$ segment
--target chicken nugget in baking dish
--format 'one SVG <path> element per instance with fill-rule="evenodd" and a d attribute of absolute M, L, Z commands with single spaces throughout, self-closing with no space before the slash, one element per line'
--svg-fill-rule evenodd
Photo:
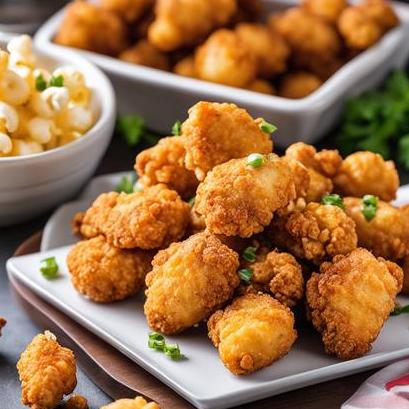
<path fill-rule="evenodd" d="M 272 152 L 273 144 L 269 135 L 260 129 L 260 120 L 255 120 L 243 109 L 238 107 L 234 104 L 205 102 L 201 101 L 189 109 L 189 116 L 182 126 L 182 136 L 184 140 L 186 152 L 185 164 L 188 169 L 193 170 L 199 180 L 203 180 L 207 172 L 217 165 L 235 158 L 241 158 L 254 152 L 265 154 Z"/>
<path fill-rule="evenodd" d="M 307 284 L 306 294 L 309 311 L 314 327 L 321 333 L 326 352 L 335 355 L 341 359 L 352 359 L 362 356 L 371 350 L 371 345 L 376 339 L 382 327 L 394 308 L 396 295 L 401 290 L 403 276 L 402 269 L 395 263 L 376 257 L 366 249 L 358 248 L 346 255 L 338 255 L 330 262 L 323 263 L 320 268 L 320 273 L 313 273 Z"/>
<path fill-rule="evenodd" d="M 73 285 L 77 291 L 94 301 L 101 303 L 122 300 L 133 295 L 143 287 L 146 274 L 151 270 L 151 261 L 153 257 L 152 252 L 144 250 L 125 250 L 116 248 L 109 244 L 102 235 L 97 237 L 76 243 L 67 255 L 67 265 L 71 275 L 71 280 Z"/>
<path fill-rule="evenodd" d="M 177 333 L 198 323 L 207 317 L 231 298 L 240 281 L 237 271 L 239 265 L 238 256 L 235 252 L 222 243 L 217 237 L 207 232 L 203 232 L 194 235 L 182 242 L 174 243 L 168 248 L 159 252 L 152 261 L 153 269 L 146 277 L 147 297 L 144 309 L 149 326 L 154 330 L 167 334 Z"/>
<path fill-rule="evenodd" d="M 77 383 L 76 374 L 76 361 L 73 352 L 69 349 L 61 346 L 58 342 L 54 334 L 46 330 L 45 333 L 35 336 L 22 354 L 17 364 L 17 368 L 22 386 L 22 404 L 28 406 L 33 409 L 54 409 L 60 402 L 64 395 L 70 394 L 74 389 Z"/>
<path fill-rule="evenodd" d="M 257 370 L 270 365 L 287 354 L 297 338 L 297 333 L 294 327 L 294 317 L 292 312 L 278 301 L 265 294 L 247 294 L 234 300 L 224 311 L 220 310 L 214 313 L 208 321 L 209 336 L 213 343 L 218 349 L 221 361 L 234 375 L 247 375 Z"/>
<path fill-rule="evenodd" d="M 254 154 L 242 159 L 233 159 L 228 162 L 217 166 L 209 172 L 205 180 L 198 186 L 195 204 L 195 210 L 204 217 L 207 229 L 213 233 L 231 236 L 249 237 L 262 231 L 270 222 L 275 211 L 285 206 L 296 197 L 296 190 L 295 181 L 288 163 L 286 159 L 280 158 L 275 154 L 265 155 Z"/>
<path fill-rule="evenodd" d="M 324 19 L 329 22 L 335 24 L 343 10 L 348 6 L 347 0 L 303 0 L 302 7 L 309 12 Z"/>
<path fill-rule="evenodd" d="M 178 192 L 182 198 L 189 199 L 193 197 L 199 183 L 193 171 L 186 169 L 184 162 L 186 152 L 182 138 L 177 136 L 163 138 L 154 146 L 139 153 L 136 158 L 135 169 L 139 176 L 138 183 L 142 186 L 146 187 L 160 183 L 164 183 L 170 188 Z"/>
<path fill-rule="evenodd" d="M 117 14 L 123 19 L 129 23 L 133 22 L 140 18 L 143 14 L 147 12 L 149 8 L 154 4 L 154 0 L 99 0 L 99 2 L 103 8 L 109 11 Z"/>
<path fill-rule="evenodd" d="M 86 239 L 100 234 L 104 235 L 109 243 L 115 247 L 133 249 L 131 248 L 151 249 L 165 247 L 171 243 L 182 238 L 189 223 L 190 217 L 190 208 L 188 204 L 182 201 L 177 192 L 168 189 L 163 183 L 146 188 L 142 191 L 129 194 L 112 192 L 100 195 L 86 212 L 83 218 L 79 230 Z"/>

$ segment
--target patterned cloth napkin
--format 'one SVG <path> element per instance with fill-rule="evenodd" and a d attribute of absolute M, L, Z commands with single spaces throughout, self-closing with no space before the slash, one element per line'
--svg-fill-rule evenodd
<path fill-rule="evenodd" d="M 342 405 L 341 409 L 409 409 L 409 358 L 401 361 L 391 364 L 373 375 L 358 389 L 352 397 Z"/>

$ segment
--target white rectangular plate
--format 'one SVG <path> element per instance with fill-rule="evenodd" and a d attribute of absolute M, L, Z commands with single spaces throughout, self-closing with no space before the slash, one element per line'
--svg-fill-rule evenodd
<path fill-rule="evenodd" d="M 223 366 L 218 357 L 217 351 L 207 339 L 205 325 L 189 330 L 177 336 L 167 337 L 168 341 L 178 343 L 187 359 L 177 362 L 168 359 L 165 355 L 149 349 L 147 343 L 149 330 L 143 312 L 143 294 L 123 302 L 104 305 L 95 304 L 80 296 L 72 287 L 65 261 L 70 245 L 42 252 L 10 259 L 7 264 L 9 274 L 21 281 L 41 297 L 49 302 L 116 348 L 168 385 L 198 408 L 209 409 L 223 409 L 288 391 L 380 366 L 397 359 L 409 355 L 409 319 L 407 315 L 392 317 L 388 320 L 369 354 L 362 358 L 343 362 L 328 356 L 324 352 L 319 335 L 310 329 L 300 328 L 299 338 L 288 355 L 271 366 L 246 377 L 236 377 L 229 373 Z M 84 201 L 66 205 L 56 212 L 47 227 L 50 233 L 59 228 L 60 233 L 66 231 L 60 241 L 69 240 L 67 221 L 74 212 L 84 207 Z M 39 272 L 40 260 L 50 256 L 56 256 L 62 276 L 53 281 L 46 281 Z M 98 179 L 99 184 L 113 184 L 120 175 L 110 175 Z M 409 190 L 401 187 L 398 202 L 402 203 L 409 202 Z M 409 304 L 409 297 L 401 296 L 398 301 L 403 304 Z M 50 234 L 54 239 L 58 242 L 58 236 Z M 97 186 L 93 186 L 94 190 L 99 190 Z"/>

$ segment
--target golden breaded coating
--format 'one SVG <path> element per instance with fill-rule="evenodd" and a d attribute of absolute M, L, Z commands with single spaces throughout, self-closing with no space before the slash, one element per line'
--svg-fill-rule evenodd
<path fill-rule="evenodd" d="M 323 260 L 329 259 L 338 254 L 346 254 L 356 248 L 358 240 L 355 230 L 355 223 L 342 209 L 336 206 L 311 202 L 303 209 L 286 212 L 284 211 L 274 217 L 273 221 L 268 230 L 269 237 L 275 245 L 282 247 L 290 251 L 296 257 L 309 260 L 319 265 Z"/>
<path fill-rule="evenodd" d="M 378 196 L 380 200 L 389 201 L 394 200 L 400 184 L 398 172 L 393 161 L 386 161 L 378 154 L 367 151 L 358 151 L 346 157 L 343 162 L 333 181 L 336 189 L 341 195 L 360 197 L 366 194 L 370 194 Z"/>
<path fill-rule="evenodd" d="M 134 248 L 151 249 L 165 247 L 171 243 L 180 239 L 184 234 L 189 222 L 190 208 L 188 204 L 182 201 L 177 192 L 169 189 L 163 184 L 158 184 L 144 189 L 142 192 L 136 192 L 129 194 L 112 192 L 101 194 L 85 214 L 81 227 L 81 234 L 87 238 L 100 234 L 105 236 L 109 244 L 119 248 L 130 249 Z"/>
<path fill-rule="evenodd" d="M 408 295 L 409 295 L 409 256 L 407 256 L 403 259 L 402 263 L 403 277 L 402 293 Z"/>
<path fill-rule="evenodd" d="M 171 189 L 177 191 L 182 198 L 189 199 L 193 196 L 199 183 L 193 171 L 187 170 L 184 165 L 185 151 L 183 139 L 180 137 L 171 137 L 163 138 L 154 146 L 139 153 L 136 158 L 135 169 L 139 176 L 138 182 L 145 187 L 151 186 L 160 183 L 164 183 Z"/>
<path fill-rule="evenodd" d="M 234 300 L 234 302 L 223 311 L 218 311 L 211 316 L 208 322 L 209 337 L 218 349 L 220 358 L 227 369 L 236 375 L 247 375 L 257 370 L 270 365 L 287 354 L 297 338 L 297 333 L 294 327 L 294 317 L 291 311 L 286 307 L 266 294 L 247 294 Z"/>
<path fill-rule="evenodd" d="M 117 14 L 123 19 L 129 23 L 133 22 L 140 18 L 153 4 L 155 0 L 98 0 L 103 8 L 109 11 Z"/>
<path fill-rule="evenodd" d="M 392 5 L 389 1 L 383 0 L 365 0 L 357 6 L 361 9 L 372 19 L 380 26 L 383 31 L 386 31 L 398 25 L 399 23 L 399 19 Z"/>
<path fill-rule="evenodd" d="M 235 159 L 217 166 L 209 172 L 205 180 L 198 187 L 195 206 L 198 213 L 204 216 L 207 228 L 213 233 L 231 236 L 249 237 L 262 231 L 270 222 L 275 211 L 285 206 L 296 197 L 295 183 L 290 167 L 285 159 L 279 158 L 276 154 L 263 155 L 263 162 L 260 167 L 255 168 L 247 164 L 247 158 Z"/>
<path fill-rule="evenodd" d="M 62 347 L 57 341 L 56 337 L 50 331 L 44 331 L 46 333 L 37 335 L 26 348 L 21 355 L 17 365 L 19 375 L 22 386 L 22 396 L 21 403 L 33 409 L 54 409 L 59 403 L 64 395 L 70 394 L 74 389 L 76 385 L 76 363 L 74 355 L 70 349 Z"/>
<path fill-rule="evenodd" d="M 196 49 L 195 56 L 195 73 L 199 79 L 236 87 L 244 87 L 255 79 L 256 79 L 258 66 L 256 56 L 238 34 L 231 30 L 225 29 L 219 29 L 209 36 L 205 43 Z"/>
<path fill-rule="evenodd" d="M 332 192 L 333 188 L 333 184 L 330 178 L 324 176 L 320 173 L 311 168 L 308 168 L 309 179 L 310 181 L 306 195 L 305 194 L 305 199 L 307 203 L 312 202 L 321 202 L 322 197 Z"/>
<path fill-rule="evenodd" d="M 237 9 L 236 0 L 157 0 L 155 8 L 155 19 L 149 28 L 148 33 L 149 41 L 158 48 L 164 51 L 173 51 L 184 47 L 196 45 L 215 29 L 224 25 L 231 19 Z"/>
<path fill-rule="evenodd" d="M 71 221 L 71 230 L 73 235 L 77 236 L 81 236 L 81 228 L 83 221 L 83 217 L 84 219 L 85 212 L 79 212 L 75 213 Z M 98 233 L 96 233 L 93 235 L 91 230 L 90 235 L 91 236 L 94 236 Z"/>
<path fill-rule="evenodd" d="M 257 61 L 257 69 L 258 75 L 262 78 L 270 78 L 275 75 L 284 72 L 287 67 L 287 60 L 290 54 L 290 49 L 282 38 L 277 34 L 271 31 L 267 26 L 259 24 L 242 23 L 235 27 L 235 30 L 238 36 L 255 56 Z"/>
<path fill-rule="evenodd" d="M 314 74 L 304 71 L 300 71 L 298 72 L 294 72 L 287 74 L 282 78 L 278 90 L 278 95 L 284 98 L 297 99 L 303 98 L 309 95 L 318 89 L 323 83 L 319 77 Z"/>
<path fill-rule="evenodd" d="M 208 172 L 215 166 L 235 158 L 241 158 L 255 152 L 266 154 L 272 152 L 273 146 L 270 136 L 261 130 L 258 121 L 253 119 L 245 110 L 238 107 L 234 104 L 203 102 L 198 103 L 189 109 L 189 116 L 182 126 L 182 133 L 186 150 L 185 163 L 187 169 L 193 170 L 199 180 L 203 180 Z"/>
<path fill-rule="evenodd" d="M 295 184 L 296 194 L 297 199 L 306 197 L 310 189 L 310 185 L 311 181 L 310 178 L 309 169 L 303 165 L 300 161 L 292 159 L 292 158 L 284 156 L 284 158 L 290 167 Z"/>
<path fill-rule="evenodd" d="M 192 55 L 188 55 L 188 56 L 178 61 L 173 68 L 173 72 L 179 75 L 185 76 L 187 77 L 196 78 L 197 76 L 195 71 L 195 67 L 194 56 Z"/>
<path fill-rule="evenodd" d="M 65 405 L 65 409 L 87 409 L 89 408 L 88 403 L 86 398 L 80 395 L 72 395 L 67 401 Z"/>
<path fill-rule="evenodd" d="M 133 64 L 141 65 L 164 70 L 169 70 L 170 68 L 169 57 L 164 53 L 160 51 L 147 41 L 143 39 L 138 42 L 133 46 L 125 50 L 119 54 L 119 59 Z"/>
<path fill-rule="evenodd" d="M 256 291 L 261 291 L 266 292 L 286 306 L 291 307 L 295 305 L 302 299 L 304 292 L 304 282 L 301 265 L 297 261 L 291 254 L 284 252 L 280 252 L 276 250 L 272 251 L 263 248 L 257 251 L 256 260 L 254 263 L 246 262 L 242 265 L 246 268 L 250 268 L 253 273 L 250 286 Z"/>
<path fill-rule="evenodd" d="M 348 47 L 359 50 L 364 50 L 372 46 L 379 40 L 382 35 L 382 30 L 378 23 L 369 16 L 362 8 L 351 6 L 344 10 L 338 20 L 338 29 Z"/>
<path fill-rule="evenodd" d="M 0 337 L 2 334 L 2 330 L 5 326 L 7 323 L 6 319 L 2 317 L 0 317 Z"/>
<path fill-rule="evenodd" d="M 291 8 L 281 13 L 273 14 L 270 18 L 270 24 L 274 30 L 281 34 L 297 55 L 297 53 L 308 54 L 317 57 L 328 57 L 337 55 L 341 47 L 341 43 L 335 28 L 321 18 L 312 14 L 301 8 Z"/>
<path fill-rule="evenodd" d="M 102 407 L 99 409 L 161 409 L 159 405 L 155 402 L 150 402 L 148 403 L 145 399 L 139 396 L 134 399 L 120 399 L 116 401 Z"/>
<path fill-rule="evenodd" d="M 273 95 L 277 93 L 273 85 L 269 82 L 265 80 L 261 79 L 257 79 L 248 84 L 246 88 L 247 89 L 251 91 L 256 92 L 257 92 L 269 95 Z"/>
<path fill-rule="evenodd" d="M 399 209 L 385 202 L 378 201 L 377 209 L 375 217 L 368 222 L 362 213 L 362 200 L 359 198 L 348 197 L 344 199 L 345 209 L 348 215 L 355 221 L 358 238 L 358 244 L 370 250 L 377 256 L 383 257 L 387 259 L 398 260 L 409 254 L 409 220 L 405 214 Z"/>
<path fill-rule="evenodd" d="M 312 14 L 322 18 L 331 23 L 336 23 L 342 11 L 346 8 L 348 4 L 346 0 L 303 0 L 302 6 L 306 10 Z"/>
<path fill-rule="evenodd" d="M 367 249 L 359 248 L 346 255 L 336 256 L 331 263 L 322 263 L 320 270 L 320 274 L 314 273 L 307 283 L 306 297 L 313 326 L 321 333 L 326 352 L 335 355 L 341 359 L 351 359 L 359 357 L 369 352 L 384 323 L 395 306 L 395 298 L 402 286 L 402 280 L 403 274 L 401 268 L 396 264 L 374 256 Z"/>
<path fill-rule="evenodd" d="M 72 247 L 67 257 L 67 264 L 71 277 L 72 284 L 78 292 L 96 302 L 103 303 L 122 300 L 136 294 L 144 284 L 145 275 L 151 270 L 152 253 L 144 250 L 124 250 L 116 248 L 107 243 L 103 236 L 99 236 L 91 239 L 79 242 Z"/>
<path fill-rule="evenodd" d="M 127 47 L 127 39 L 126 26 L 119 16 L 104 9 L 93 3 L 80 1 L 76 1 L 69 4 L 66 9 L 63 19 L 54 40 L 57 44 L 83 49 L 113 56 L 115 56 Z"/>
<path fill-rule="evenodd" d="M 152 261 L 153 269 L 146 277 L 147 297 L 144 308 L 145 313 L 149 326 L 154 330 L 167 334 L 177 333 L 198 323 L 207 317 L 231 298 L 235 289 L 239 284 L 239 278 L 237 271 L 239 265 L 238 256 L 235 252 L 222 243 L 217 237 L 207 232 L 192 235 L 185 241 L 178 243 L 174 243 L 168 248 L 159 252 Z"/>

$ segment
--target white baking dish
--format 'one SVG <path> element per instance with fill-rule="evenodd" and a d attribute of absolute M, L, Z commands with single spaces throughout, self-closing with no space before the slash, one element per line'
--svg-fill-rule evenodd
<path fill-rule="evenodd" d="M 341 68 L 322 86 L 317 91 L 305 98 L 297 100 L 292 100 L 253 92 L 180 76 L 167 72 L 123 62 L 117 59 L 85 51 L 78 51 L 105 71 L 113 82 L 117 96 L 119 113 L 137 113 L 143 116 L 151 129 L 167 134 L 175 120 L 185 118 L 187 109 L 199 100 L 231 102 L 246 108 L 256 117 L 262 117 L 278 126 L 278 132 L 274 134 L 275 144 L 282 147 L 299 140 L 312 143 L 329 130 L 337 120 L 345 99 L 379 84 L 391 69 L 402 67 L 406 61 L 409 54 L 409 6 L 399 3 L 394 3 L 402 24 L 389 32 L 375 46 L 359 55 Z M 36 47 L 47 49 L 51 47 L 65 48 L 52 42 L 64 13 L 63 9 L 47 21 L 39 30 L 35 37 Z M 296 0 L 264 0 L 265 7 L 269 10 L 296 5 Z"/>

